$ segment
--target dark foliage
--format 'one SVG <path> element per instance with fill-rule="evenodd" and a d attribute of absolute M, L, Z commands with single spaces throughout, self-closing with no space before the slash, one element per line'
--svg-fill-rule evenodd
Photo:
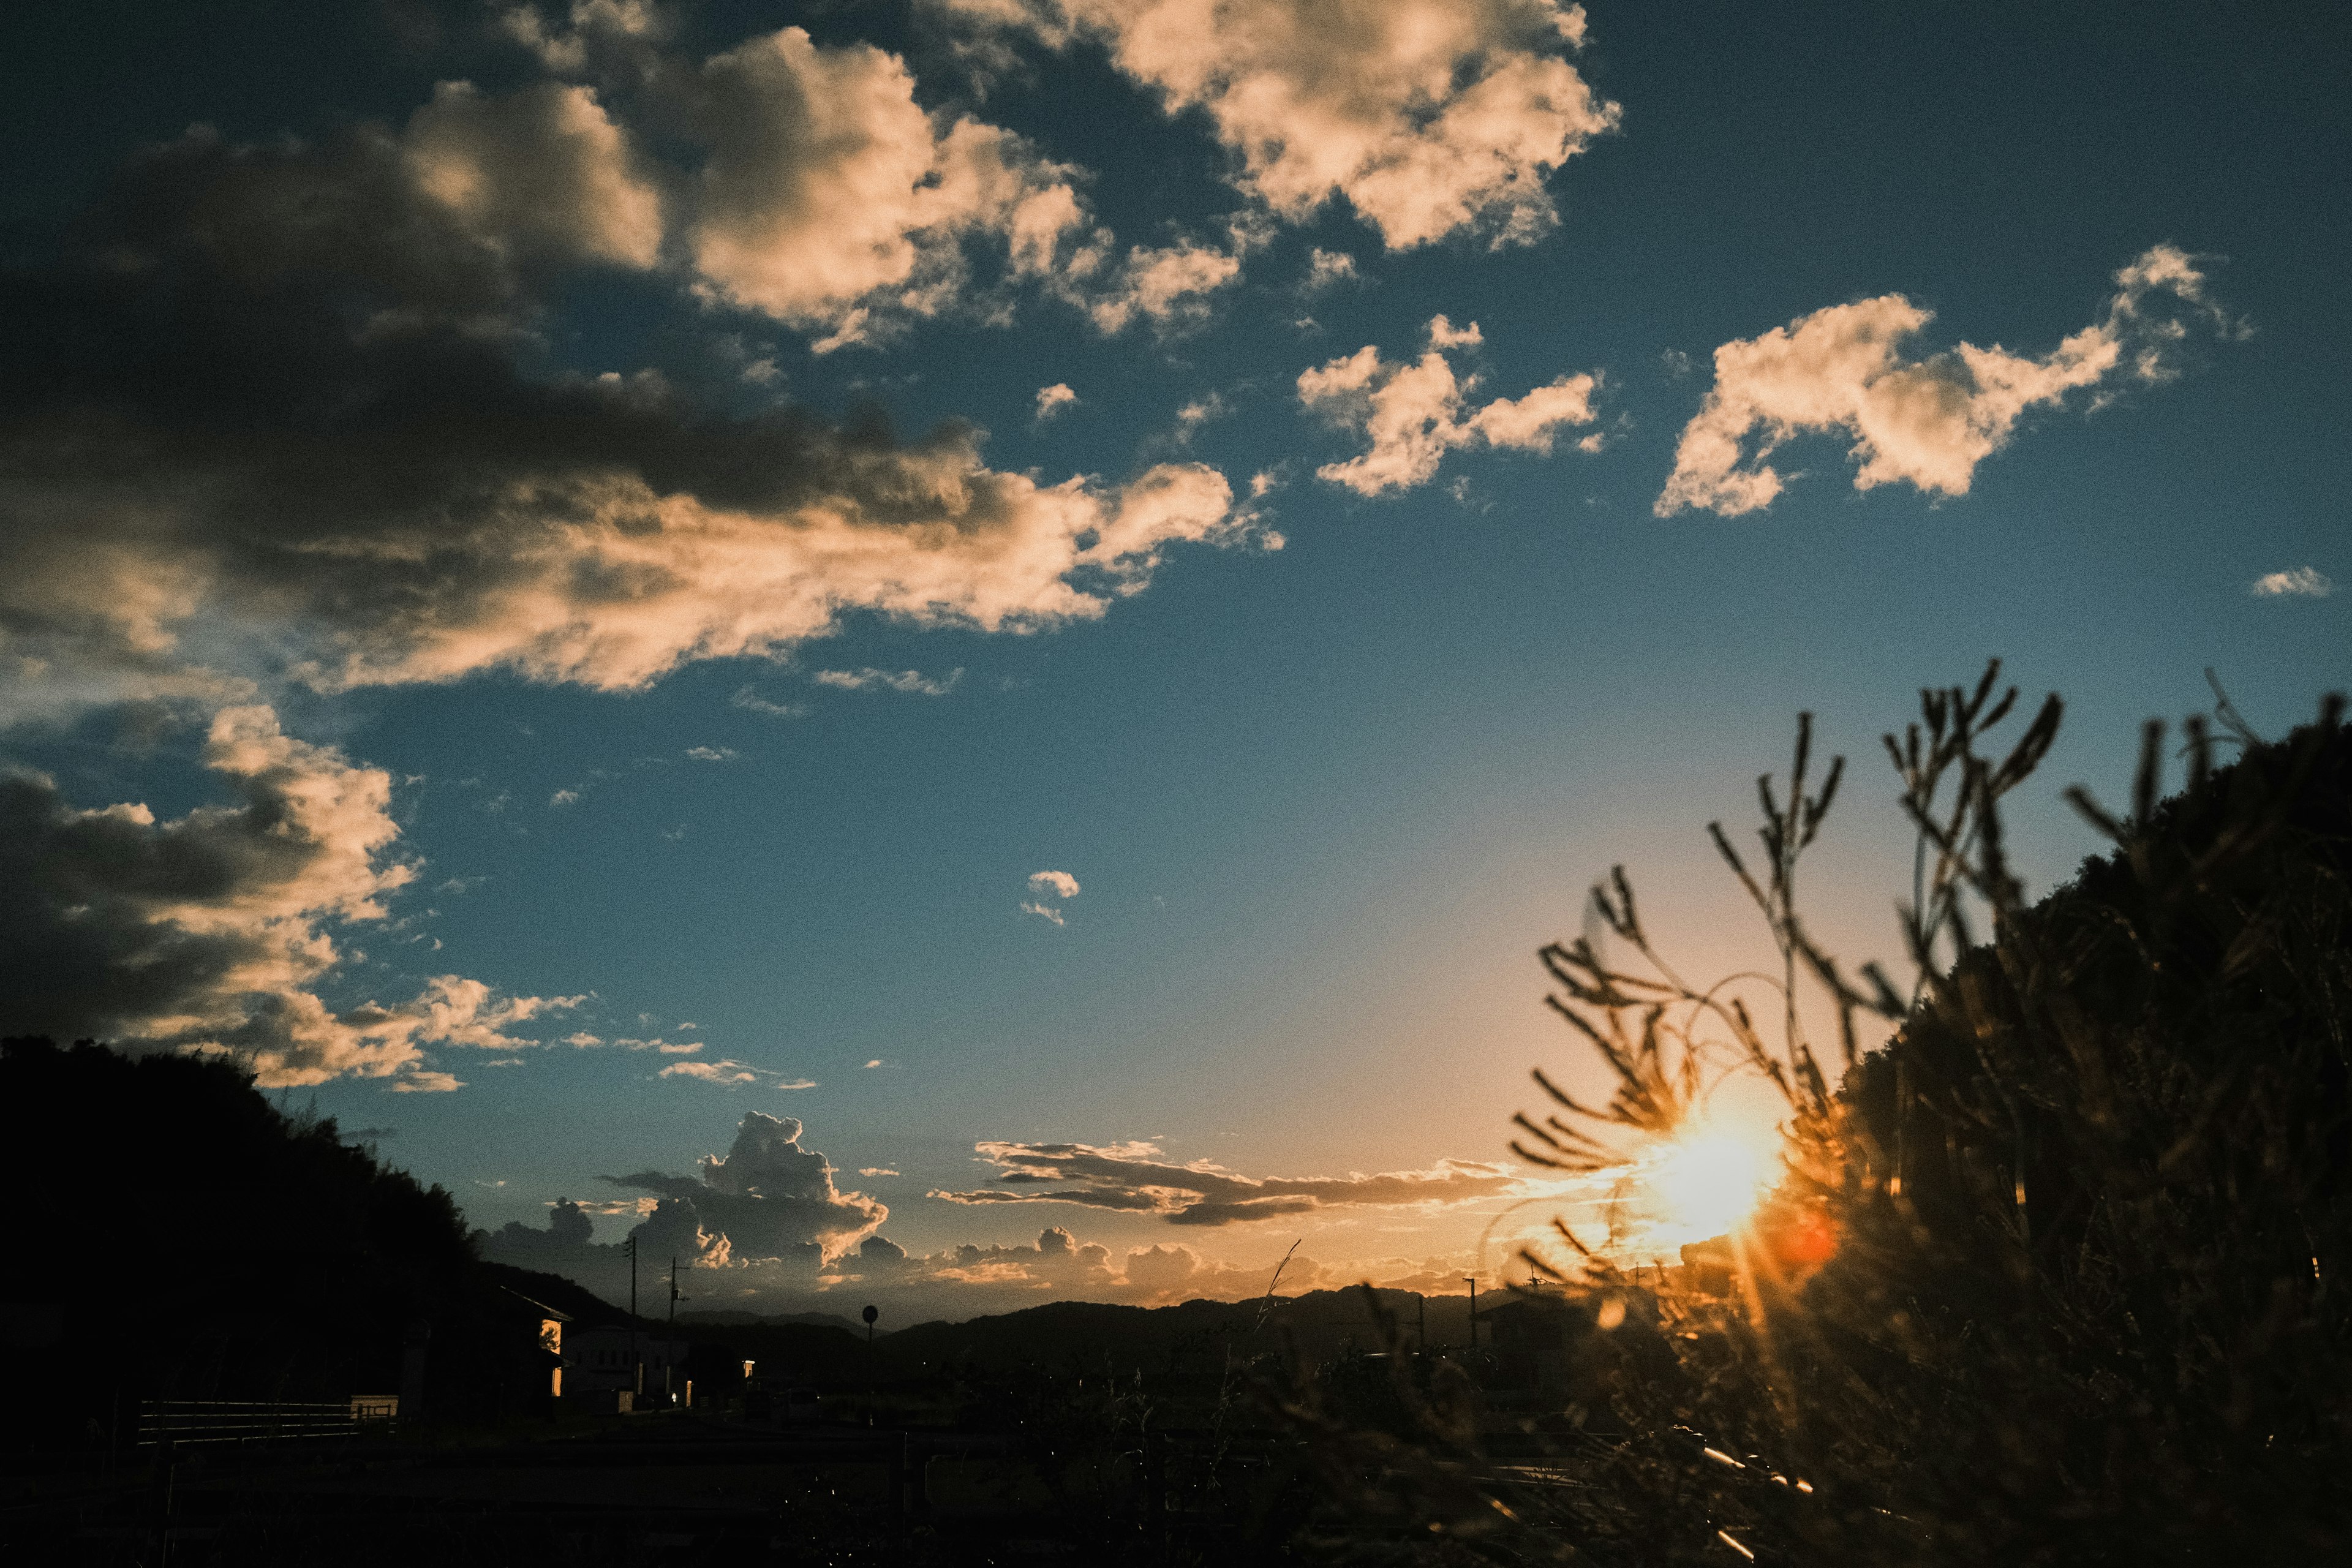
<path fill-rule="evenodd" d="M 34 1446 L 113 1440 L 116 1423 L 141 1399 L 341 1400 L 356 1393 L 398 1393 L 404 1345 L 421 1324 L 431 1327 L 429 1403 L 450 1416 L 484 1413 L 522 1395 L 529 1370 L 504 1351 L 518 1304 L 504 1287 L 563 1294 L 566 1283 L 477 1263 L 451 1194 L 383 1165 L 369 1150 L 345 1143 L 332 1120 L 279 1111 L 227 1060 L 163 1054 L 133 1058 L 88 1042 L 62 1049 L 45 1038 L 11 1038 L 0 1051 L 0 1181 L 35 1222 L 22 1235 L 13 1300 L 62 1311 L 63 1341 L 35 1357 L 27 1406 L 45 1415 L 10 1429 Z"/>
<path fill-rule="evenodd" d="M 2015 701 L 1979 684 L 1925 694 L 1921 722 L 1886 742 L 1921 842 L 1913 900 L 1900 912 L 1917 977 L 1908 995 L 1871 965 L 1855 983 L 1809 936 L 1796 907 L 1796 868 L 1836 785 L 1807 793 L 1805 729 L 1785 802 L 1762 780 L 1764 864 L 1753 871 L 1718 827 L 1715 842 L 1766 916 L 1783 959 L 1781 1019 L 1756 1017 L 1730 988 L 1687 985 L 1656 954 L 1622 871 L 1595 895 L 1599 916 L 1643 963 L 1617 965 L 1591 939 L 1545 949 L 1556 1006 L 1618 1079 L 1608 1105 L 1582 1105 L 1538 1075 L 1557 1109 L 1518 1121 L 1527 1156 L 1564 1170 L 1601 1171 L 1680 1127 L 1711 1073 L 1752 1070 L 1779 1083 L 1790 1106 L 1790 1176 L 1712 1267 L 1675 1270 L 1660 1285 L 1662 1363 L 1635 1337 L 1600 1335 L 1593 1354 L 1619 1428 L 1552 1439 L 1544 1468 L 1511 1471 L 1495 1463 L 1507 1422 L 1472 1422 L 1397 1384 L 1417 1424 L 1406 1441 L 1343 1419 L 1306 1388 L 1291 1408 L 1322 1449 L 1328 1483 L 1397 1526 L 1385 1555 L 1421 1560 L 1868 1563 L 2322 1562 L 2352 1553 L 2340 1479 L 2352 1452 L 2352 1308 L 2332 1283 L 2352 1262 L 2352 744 L 2332 698 L 2318 723 L 2273 745 L 2235 728 L 2243 754 L 2218 768 L 2203 721 L 2189 721 L 2188 789 L 2161 802 L 2162 726 L 2149 726 L 2131 814 L 2119 820 L 2078 789 L 2069 795 L 2116 847 L 2030 908 L 2004 858 L 1999 805 L 2045 752 L 2061 712 L 2053 697 L 2003 756 L 1978 751 Z M 1799 982 L 1818 984 L 1841 1022 L 1842 1078 L 1803 1035 Z M 1597 1300 L 1626 1286 L 1604 1257 L 1585 1257 L 1569 1286 Z M 1883 1049 L 1858 1055 L 1856 1019 L 1875 1012 L 1896 1026 Z"/>

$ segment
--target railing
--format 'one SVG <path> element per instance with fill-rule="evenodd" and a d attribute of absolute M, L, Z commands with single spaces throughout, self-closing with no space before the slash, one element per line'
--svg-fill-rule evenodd
<path fill-rule="evenodd" d="M 264 1402 L 175 1400 L 142 1401 L 140 1407 L 137 1442 L 143 1447 L 169 1441 L 173 1445 L 244 1445 L 350 1439 L 389 1425 L 397 1416 L 397 1395 L 362 1395 L 340 1402 Z"/>

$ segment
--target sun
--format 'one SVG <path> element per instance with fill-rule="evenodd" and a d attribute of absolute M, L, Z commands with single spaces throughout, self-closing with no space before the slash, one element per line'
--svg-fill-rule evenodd
<path fill-rule="evenodd" d="M 1720 1129 L 1698 1129 L 1673 1141 L 1643 1163 L 1642 1182 L 1663 1226 L 1686 1240 L 1701 1240 L 1725 1234 L 1741 1223 L 1772 1186 L 1780 1174 L 1780 1163 L 1771 1142 Z"/>

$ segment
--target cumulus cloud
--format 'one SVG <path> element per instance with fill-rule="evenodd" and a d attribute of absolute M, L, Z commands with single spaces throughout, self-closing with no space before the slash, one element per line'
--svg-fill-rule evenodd
<path fill-rule="evenodd" d="M 1549 455 L 1562 428 L 1593 423 L 1600 377 L 1592 373 L 1568 374 L 1516 399 L 1498 398 L 1473 406 L 1465 399 L 1479 384 L 1478 376 L 1458 377 L 1446 353 L 1476 347 L 1483 342 L 1475 322 L 1457 330 L 1444 314 L 1427 323 L 1428 349 L 1412 364 L 1384 361 L 1373 345 L 1301 373 L 1297 384 L 1300 403 L 1336 426 L 1361 437 L 1370 448 L 1356 458 L 1319 466 L 1317 477 L 1369 496 L 1423 484 L 1433 478 L 1446 451 L 1469 447 L 1521 449 Z"/>
<path fill-rule="evenodd" d="M 1066 384 L 1058 383 L 1039 389 L 1035 395 L 1035 419 L 1041 423 L 1051 419 L 1066 408 L 1076 405 L 1080 400 Z"/>
<path fill-rule="evenodd" d="M 2206 293 L 2206 278 L 2190 257 L 2172 246 L 2157 246 L 2115 274 L 2116 288 L 2102 317 L 2039 358 L 1967 343 L 1922 358 L 1907 358 L 1901 347 L 1932 321 L 1932 313 L 1896 293 L 1821 310 L 1757 338 L 1725 343 L 1715 352 L 1716 383 L 1680 437 L 1674 470 L 1653 510 L 1662 518 L 1692 507 L 1732 517 L 1769 507 L 1786 486 L 1769 458 L 1789 438 L 1813 433 L 1850 436 L 1857 490 L 1899 480 L 1941 497 L 1967 494 L 1977 465 L 2006 444 L 2024 413 L 2082 392 L 2097 406 L 2118 385 L 2155 384 L 2174 377 L 2178 347 L 2195 326 L 2231 337 L 2244 330 Z"/>
<path fill-rule="evenodd" d="M 1238 253 L 1188 238 L 1168 247 L 1132 247 L 1121 268 L 1082 298 L 1097 328 L 1114 335 L 1139 319 L 1164 335 L 1196 327 L 1208 321 L 1216 293 L 1239 279 L 1243 264 Z"/>
<path fill-rule="evenodd" d="M 888 1215 L 887 1206 L 862 1194 L 836 1188 L 835 1168 L 822 1152 L 800 1147 L 803 1122 L 753 1111 L 744 1115 L 728 1154 L 702 1157 L 696 1176 L 681 1176 L 648 1171 L 604 1178 L 617 1185 L 651 1194 L 678 1209 L 680 1218 L 723 1245 L 726 1257 L 747 1259 L 794 1257 L 837 1258 L 877 1230 Z M 704 1254 L 718 1252 L 719 1247 L 705 1244 Z"/>
<path fill-rule="evenodd" d="M 688 749 L 684 754 L 689 759 L 708 763 L 719 763 L 734 759 L 740 754 L 730 747 L 698 745 Z"/>
<path fill-rule="evenodd" d="M 916 101 L 914 79 L 901 58 L 867 44 L 822 47 L 797 26 L 751 39 L 705 62 L 682 91 L 707 154 L 692 187 L 693 214 L 682 237 L 705 297 L 826 334 L 814 345 L 819 353 L 871 338 L 898 320 L 937 314 L 958 299 L 967 280 L 966 242 L 982 235 L 1003 244 L 1011 276 L 1041 278 L 1096 265 L 1097 252 L 1078 256 L 1096 231 L 1084 216 L 1068 170 L 1041 159 L 1019 136 L 971 118 L 929 113 Z"/>
<path fill-rule="evenodd" d="M 457 1080 L 428 1068 L 422 1048 L 434 1044 L 501 1050 L 528 1043 L 513 1028 L 583 998 L 501 997 L 482 983 L 452 974 L 432 978 L 414 999 L 335 1009 L 319 990 L 345 956 L 334 939 L 336 927 L 386 919 L 385 900 L 415 879 L 415 866 L 397 858 L 389 774 L 285 734 L 269 707 L 249 704 L 214 714 L 202 760 L 236 798 L 165 821 L 140 803 L 76 809 L 44 774 L 0 773 L 0 940 L 11 961 L 0 972 L 0 1010 L 16 1028 L 62 1038 L 103 1037 L 128 1047 L 229 1051 L 247 1062 L 266 1087 L 310 1084 L 345 1074 L 387 1079 L 410 1090 L 454 1089 Z"/>
<path fill-rule="evenodd" d="M 960 667 L 943 677 L 926 677 L 917 670 L 887 671 L 869 667 L 854 671 L 824 669 L 814 672 L 810 678 L 814 683 L 843 690 L 887 689 L 911 695 L 941 697 L 950 693 L 961 682 L 965 671 Z"/>
<path fill-rule="evenodd" d="M 1597 97 L 1565 57 L 1583 41 L 1584 10 L 1552 0 L 932 0 L 935 6 L 985 39 L 1022 31 L 1055 48 L 1083 37 L 1102 43 L 1118 70 L 1155 91 L 1170 113 L 1200 110 L 1234 161 L 1233 181 L 1251 200 L 1286 221 L 1304 221 L 1330 201 L 1343 199 L 1396 250 L 1469 232 L 1497 245 L 1531 242 L 1559 221 L 1545 177 L 1618 121 L 1617 107 Z"/>
<path fill-rule="evenodd" d="M 2255 596 L 2275 597 L 2285 596 L 2325 597 L 2333 593 L 2333 581 L 2314 568 L 2307 566 L 2267 574 L 2254 580 L 2249 591 Z"/>
<path fill-rule="evenodd" d="M 1058 870 L 1042 870 L 1032 874 L 1027 879 L 1027 886 L 1033 894 L 1067 899 L 1078 897 L 1082 887 L 1073 874 Z"/>
<path fill-rule="evenodd" d="M 1519 1190 L 1521 1179 L 1494 1165 L 1449 1159 L 1428 1170 L 1332 1177 L 1250 1178 L 1203 1162 L 1182 1165 L 1168 1163 L 1155 1145 L 1144 1141 L 1114 1145 L 985 1142 L 975 1145 L 978 1153 L 1000 1168 L 992 1186 L 967 1191 L 934 1191 L 929 1196 L 966 1205 L 1052 1202 L 1155 1215 L 1178 1225 L 1209 1226 L 1302 1215 L 1337 1207 L 1439 1206 L 1486 1200 Z"/>

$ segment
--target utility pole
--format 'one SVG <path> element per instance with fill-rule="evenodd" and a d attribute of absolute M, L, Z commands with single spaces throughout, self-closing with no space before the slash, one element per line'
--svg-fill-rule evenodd
<path fill-rule="evenodd" d="M 637 1283 L 638 1239 L 633 1233 L 625 1241 L 631 1271 L 630 1310 L 630 1344 L 633 1371 L 633 1399 L 643 1395 L 643 1363 L 638 1346 Z"/>
<path fill-rule="evenodd" d="M 677 1284 L 678 1262 L 674 1255 L 670 1260 L 668 1324 L 674 1331 L 676 1306 L 679 1300 L 688 1299 L 680 1294 Z"/>
<path fill-rule="evenodd" d="M 1426 1353 L 1426 1321 L 1425 1314 L 1426 1301 L 1425 1293 L 1416 1292 L 1417 1349 L 1422 1353 Z"/>
<path fill-rule="evenodd" d="M 876 1322 L 878 1317 L 878 1308 L 869 1303 L 863 1310 L 861 1314 L 866 1329 L 866 1367 L 868 1384 L 868 1426 L 876 1425 L 874 1369 L 872 1346 Z"/>
<path fill-rule="evenodd" d="M 1470 1348 L 1475 1350 L 1477 1342 L 1476 1292 L 1476 1276 L 1464 1277 L 1469 1288 L 1470 1312 L 1469 1324 L 1469 1335 Z"/>

